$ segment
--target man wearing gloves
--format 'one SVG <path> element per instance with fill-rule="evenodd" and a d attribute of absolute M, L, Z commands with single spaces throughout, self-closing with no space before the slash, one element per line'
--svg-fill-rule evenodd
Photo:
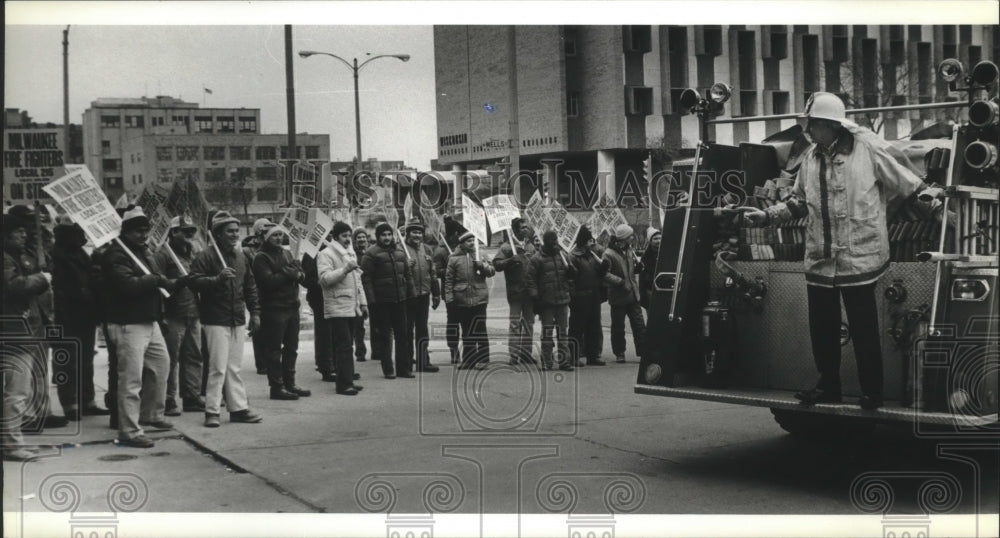
<path fill-rule="evenodd" d="M 529 228 L 522 218 L 514 218 L 511 223 L 511 232 L 517 245 L 516 255 L 513 246 L 510 242 L 503 243 L 493 259 L 493 267 L 499 272 L 504 272 L 507 297 L 510 313 L 509 339 L 510 363 L 536 363 L 532 356 L 532 337 L 535 314 L 533 300 L 526 290 L 524 280 L 528 262 L 536 254 L 536 249 L 528 237 Z"/>
<path fill-rule="evenodd" d="M 295 382 L 297 351 L 299 340 L 299 285 L 304 279 L 302 268 L 289 251 L 282 247 L 286 235 L 281 226 L 272 226 L 264 232 L 262 245 L 254 258 L 252 269 L 259 296 L 261 308 L 260 343 L 264 355 L 270 389 L 270 398 L 276 400 L 295 400 L 312 395 L 310 391 L 297 386 Z"/>
<path fill-rule="evenodd" d="M 326 366 L 325 369 L 337 371 L 336 386 L 336 394 L 355 396 L 363 387 L 353 384 L 354 368 L 352 353 L 352 345 L 355 341 L 354 334 L 358 327 L 368 315 L 367 301 L 355 252 L 351 247 L 351 229 L 347 223 L 338 222 L 333 225 L 331 236 L 333 240 L 327 248 L 319 252 L 317 261 L 318 279 L 323 291 L 324 310 L 323 319 L 316 322 L 328 324 L 333 344 L 332 359 L 335 364 Z"/>
<path fill-rule="evenodd" d="M 200 395 L 203 364 L 200 347 L 201 325 L 199 321 L 197 295 L 188 287 L 190 268 L 194 253 L 191 240 L 197 231 L 196 226 L 185 217 L 174 217 L 170 223 L 167 242 L 154 257 L 154 262 L 168 279 L 177 279 L 179 286 L 165 302 L 164 321 L 162 325 L 170 360 L 170 368 L 167 385 L 166 416 L 177 416 L 181 414 L 177 402 L 179 391 L 184 412 L 204 412 L 204 402 Z"/>
<path fill-rule="evenodd" d="M 239 238 L 239 220 L 221 210 L 213 216 L 210 231 L 218 249 L 211 245 L 196 255 L 191 267 L 191 287 L 200 293 L 199 310 L 204 332 L 208 341 L 209 367 L 206 394 L 205 427 L 220 427 L 220 408 L 224 390 L 231 422 L 258 423 L 263 419 L 250 410 L 245 388 L 240 372 L 246 332 L 255 333 L 260 328 L 260 311 L 256 286 L 252 273 L 243 254 L 237 250 Z M 246 310 L 250 312 L 249 327 L 247 327 Z"/>
<path fill-rule="evenodd" d="M 524 275 L 525 289 L 536 305 L 542 321 L 542 368 L 549 371 L 553 366 L 553 346 L 557 351 L 556 361 L 560 370 L 569 371 L 574 370 L 567 340 L 569 304 L 572 280 L 575 276 L 575 268 L 571 265 L 559 246 L 557 232 L 548 229 L 543 235 L 543 246 L 530 260 Z"/>
<path fill-rule="evenodd" d="M 410 219 L 405 228 L 405 243 L 402 247 L 407 250 L 408 258 L 411 296 L 407 299 L 406 307 L 409 329 L 413 336 L 416 372 L 438 372 L 439 368 L 429 363 L 429 330 L 428 325 L 429 307 L 437 309 L 440 303 L 440 287 L 434 271 L 434 266 L 430 251 L 423 243 L 424 227 L 418 219 Z"/>
<path fill-rule="evenodd" d="M 859 404 L 862 409 L 875 410 L 883 404 L 883 375 L 875 287 L 889 263 L 889 247 L 886 224 L 886 205 L 892 198 L 907 200 L 927 187 L 911 171 L 897 162 L 887 151 L 888 144 L 869 130 L 847 120 L 843 102 L 835 94 L 816 92 L 808 101 L 804 115 L 807 120 L 806 132 L 813 143 L 805 151 L 790 198 L 764 211 L 745 207 L 744 217 L 755 226 L 807 217 L 805 265 L 810 334 L 819 379 L 815 387 L 796 394 L 802 405 L 841 402 L 840 359 L 841 298 L 844 304 L 854 346 L 862 395 Z"/>
<path fill-rule="evenodd" d="M 103 257 L 103 271 L 105 275 L 109 306 L 107 313 L 110 333 L 117 349 L 119 443 L 138 448 L 151 448 L 155 444 L 144 434 L 143 425 L 162 431 L 173 427 L 163 419 L 170 359 L 160 327 L 162 307 L 160 289 L 173 290 L 174 282 L 161 275 L 148 252 L 147 243 L 150 222 L 140 207 L 135 207 L 122 215 L 121 243 L 113 243 Z M 149 275 L 137 264 L 136 259 L 148 270 Z"/>
<path fill-rule="evenodd" d="M 482 369 L 489 361 L 489 344 L 486 327 L 487 318 L 486 309 L 489 297 L 486 279 L 496 274 L 491 264 L 479 261 L 474 258 L 476 237 L 471 231 L 467 231 L 459 237 L 460 245 L 449 258 L 445 276 L 445 301 L 452 304 L 461 330 L 462 348 L 460 369 Z"/>
<path fill-rule="evenodd" d="M 603 331 L 601 323 L 601 306 L 605 299 L 604 277 L 610 264 L 607 259 L 602 260 L 596 251 L 596 242 L 588 227 L 582 226 L 576 240 L 576 247 L 571 254 L 571 262 L 577 272 L 573 282 L 569 311 L 569 337 L 576 355 L 575 360 L 577 365 L 602 366 L 606 363 L 600 359 L 603 346 Z"/>
<path fill-rule="evenodd" d="M 375 229 L 376 243 L 366 251 L 361 261 L 362 280 L 371 314 L 372 344 L 372 359 L 380 361 L 384 376 L 389 379 L 415 377 L 412 371 L 412 334 L 409 330 L 405 303 L 410 294 L 409 267 L 404 253 L 396 243 L 394 230 L 388 223 L 382 222 Z M 395 369 L 393 365 L 392 351 L 395 346 Z"/>
<path fill-rule="evenodd" d="M 610 246 L 603 256 L 611 263 L 604 278 L 608 288 L 608 301 L 611 308 L 611 338 L 612 350 L 618 363 L 624 363 L 626 347 L 624 321 L 627 316 L 632 329 L 634 346 L 637 354 L 641 355 L 644 351 L 645 323 L 640 305 L 636 279 L 636 260 L 631 248 L 631 243 L 634 233 L 632 227 L 626 224 L 621 224 L 616 227 Z"/>

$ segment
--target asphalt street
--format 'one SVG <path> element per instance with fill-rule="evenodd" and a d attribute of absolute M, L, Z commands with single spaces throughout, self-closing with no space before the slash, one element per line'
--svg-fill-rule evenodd
<path fill-rule="evenodd" d="M 995 513 L 998 502 L 998 450 L 953 440 L 914 440 L 905 428 L 879 428 L 872 437 L 823 443 L 798 439 L 781 431 L 767 409 L 633 394 L 638 364 L 629 338 L 628 363 L 550 373 L 506 364 L 506 305 L 501 277 L 493 287 L 488 314 L 493 360 L 486 370 L 459 371 L 449 364 L 443 338 L 431 342 L 432 360 L 442 371 L 388 381 L 374 361 L 355 363 L 365 390 L 353 397 L 339 395 L 313 370 L 312 340 L 301 341 L 298 382 L 314 394 L 298 401 L 269 400 L 266 378 L 255 373 L 249 344 L 242 365 L 252 408 L 264 416 L 262 424 L 232 424 L 224 414 L 222 428 L 205 429 L 201 412 L 173 418 L 174 430 L 149 434 L 158 441 L 153 449 L 119 447 L 105 417 L 94 417 L 27 439 L 51 446 L 45 458 L 27 464 L 4 462 L 5 536 L 32 536 L 31 521 L 17 519 L 23 513 L 136 511 L 140 512 L 538 514 L 786 514 L 849 515 L 926 512 L 930 497 L 932 512 L 950 514 Z M 115 483 L 131 483 L 128 510 L 109 505 Z M 106 353 L 102 347 L 96 359 L 99 399 L 106 383 Z M 75 505 L 59 496 L 59 480 L 75 484 Z M 431 322 L 440 332 L 445 317 L 443 306 L 432 313 Z M 881 509 L 881 483 L 888 483 L 888 505 Z M 611 359 L 607 334 L 604 359 Z"/>

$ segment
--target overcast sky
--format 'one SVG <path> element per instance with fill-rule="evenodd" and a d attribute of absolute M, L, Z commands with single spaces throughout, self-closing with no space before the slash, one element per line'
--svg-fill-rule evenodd
<path fill-rule="evenodd" d="M 179 97 L 202 106 L 260 108 L 264 133 L 287 133 L 283 26 L 75 26 L 70 27 L 70 119 L 79 124 L 85 109 L 98 97 L 133 97 L 163 95 Z M 436 155 L 436 132 L 432 26 L 293 26 L 293 48 L 325 51 L 361 63 L 367 54 L 410 53 L 409 63 L 390 58 L 377 59 L 361 70 L 360 90 L 363 156 L 402 161 L 425 170 Z M 26 109 L 35 121 L 62 123 L 62 26 L 5 26 L 4 107 Z M 317 56 L 304 59 L 295 54 L 296 131 L 330 135 L 332 160 L 349 160 L 355 153 L 353 82 L 351 71 L 333 58 Z M 214 92 L 209 96 L 202 91 L 207 87 Z"/>

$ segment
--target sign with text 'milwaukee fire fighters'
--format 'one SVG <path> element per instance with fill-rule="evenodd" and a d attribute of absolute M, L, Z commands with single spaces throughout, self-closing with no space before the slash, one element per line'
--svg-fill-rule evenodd
<path fill-rule="evenodd" d="M 3 135 L 3 198 L 6 204 L 29 204 L 37 200 L 41 203 L 51 202 L 51 199 L 42 188 L 54 179 L 68 173 L 63 167 L 64 161 L 64 138 L 62 129 L 5 129 Z"/>
<path fill-rule="evenodd" d="M 97 247 L 107 243 L 117 237 L 121 228 L 121 219 L 89 170 L 84 166 L 42 187 L 45 191 L 57 202 L 76 224 L 80 225 L 89 239 Z"/>

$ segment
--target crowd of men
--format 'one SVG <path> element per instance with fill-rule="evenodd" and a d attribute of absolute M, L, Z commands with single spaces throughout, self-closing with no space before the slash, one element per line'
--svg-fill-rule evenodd
<path fill-rule="evenodd" d="M 122 224 L 119 239 L 90 252 L 82 229 L 67 218 L 59 218 L 50 232 L 26 206 L 14 206 L 4 216 L 3 339 L 35 341 L 4 356 L 3 455 L 8 461 L 37 458 L 22 434 L 63 427 L 88 415 L 108 415 L 121 445 L 148 449 L 155 444 L 145 433 L 173 428 L 166 418 L 188 412 L 204 413 L 204 426 L 218 428 L 223 406 L 231 423 L 256 424 L 264 419 L 250 408 L 242 367 L 245 338 L 250 335 L 257 374 L 266 375 L 272 400 L 298 400 L 312 394 L 297 384 L 301 286 L 314 319 L 315 366 L 324 381 L 335 383 L 335 394 L 354 396 L 362 390 L 353 362 L 366 360 L 366 324 L 372 360 L 378 361 L 387 380 L 440 371 L 429 355 L 429 311 L 445 304 L 450 362 L 460 369 L 484 369 L 491 358 L 486 322 L 490 278 L 504 272 L 509 313 L 509 362 L 570 371 L 576 366 L 603 365 L 602 303 L 610 303 L 612 351 L 617 362 L 625 362 L 625 317 L 630 321 L 636 354 L 642 354 L 645 326 L 641 307 L 647 307 L 660 232 L 649 229 L 645 254 L 638 260 L 632 250 L 633 228 L 623 224 L 614 230 L 608 248 L 601 247 L 587 228 L 582 228 L 571 251 L 563 251 L 553 230 L 537 236 L 522 219 L 513 220 L 509 237 L 491 261 L 479 257 L 475 236 L 446 215 L 444 245 L 425 235 L 420 220 L 410 220 L 400 231 L 382 221 L 369 241 L 367 229 L 337 222 L 316 256 L 293 257 L 285 229 L 261 218 L 241 243 L 240 221 L 225 211 L 210 213 L 207 245 L 196 252 L 197 225 L 184 217 L 172 219 L 165 244 L 153 252 L 149 243 L 150 220 L 138 205 L 120 209 Z M 94 383 L 95 334 L 100 330 L 106 343 L 109 365 L 104 407 L 97 404 Z M 49 403 L 50 362 L 63 417 L 54 414 Z M 532 341 L 536 316 L 541 322 L 541 355 L 534 358 Z M 62 327 L 62 336 L 51 341 L 50 326 Z"/>

